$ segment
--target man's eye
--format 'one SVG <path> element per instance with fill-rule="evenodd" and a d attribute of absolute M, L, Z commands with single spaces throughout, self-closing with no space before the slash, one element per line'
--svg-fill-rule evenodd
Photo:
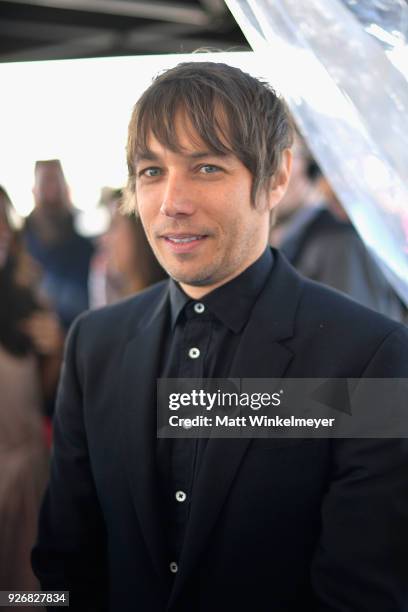
<path fill-rule="evenodd" d="M 204 173 L 205 174 L 212 174 L 217 172 L 221 170 L 220 169 L 219 167 L 214 165 L 207 164 L 200 167 L 200 172 Z"/>
<path fill-rule="evenodd" d="M 139 176 L 156 177 L 160 175 L 160 168 L 154 167 L 150 167 L 144 169 L 139 172 Z"/>

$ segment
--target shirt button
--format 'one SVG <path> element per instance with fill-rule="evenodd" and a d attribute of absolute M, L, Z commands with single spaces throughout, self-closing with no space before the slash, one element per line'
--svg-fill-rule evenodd
<path fill-rule="evenodd" d="M 178 566 L 176 562 L 171 562 L 169 566 L 170 567 L 170 571 L 175 574 L 178 570 Z"/>
<path fill-rule="evenodd" d="M 204 304 L 200 303 L 196 303 L 194 306 L 194 311 L 198 314 L 200 314 L 204 312 L 205 308 Z"/>
<path fill-rule="evenodd" d="M 178 502 L 183 502 L 185 501 L 187 496 L 185 492 L 180 490 L 175 493 L 175 497 Z"/>
<path fill-rule="evenodd" d="M 195 359 L 199 357 L 200 355 L 200 351 L 199 349 L 194 347 L 189 350 L 188 354 L 191 359 Z"/>

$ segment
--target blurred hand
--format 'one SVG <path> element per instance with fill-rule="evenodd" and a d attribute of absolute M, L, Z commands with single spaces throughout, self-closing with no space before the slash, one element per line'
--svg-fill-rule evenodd
<path fill-rule="evenodd" d="M 48 311 L 37 311 L 21 323 L 21 327 L 26 334 L 30 337 L 37 352 L 41 355 L 48 356 L 57 355 L 62 351 L 64 339 L 63 331 L 55 314 Z"/>

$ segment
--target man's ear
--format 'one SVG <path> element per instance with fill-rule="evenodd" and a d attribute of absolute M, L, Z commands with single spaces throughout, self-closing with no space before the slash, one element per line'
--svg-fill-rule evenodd
<path fill-rule="evenodd" d="M 292 164 L 292 151 L 289 149 L 285 149 L 282 154 L 280 167 L 272 179 L 267 194 L 267 202 L 269 210 L 274 209 L 284 196 L 289 182 Z"/>

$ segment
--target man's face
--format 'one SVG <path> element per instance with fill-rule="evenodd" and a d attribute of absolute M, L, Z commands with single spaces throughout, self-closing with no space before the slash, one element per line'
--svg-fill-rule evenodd
<path fill-rule="evenodd" d="M 169 275 L 179 282 L 188 295 L 197 299 L 241 273 L 261 255 L 267 244 L 270 210 L 275 202 L 264 193 L 256 209 L 251 204 L 252 175 L 235 155 L 219 155 L 209 152 L 208 147 L 179 116 L 176 124 L 181 153 L 168 150 L 151 135 L 148 144 L 149 154 L 136 161 L 136 199 L 138 211 L 148 239 L 156 256 Z"/>

